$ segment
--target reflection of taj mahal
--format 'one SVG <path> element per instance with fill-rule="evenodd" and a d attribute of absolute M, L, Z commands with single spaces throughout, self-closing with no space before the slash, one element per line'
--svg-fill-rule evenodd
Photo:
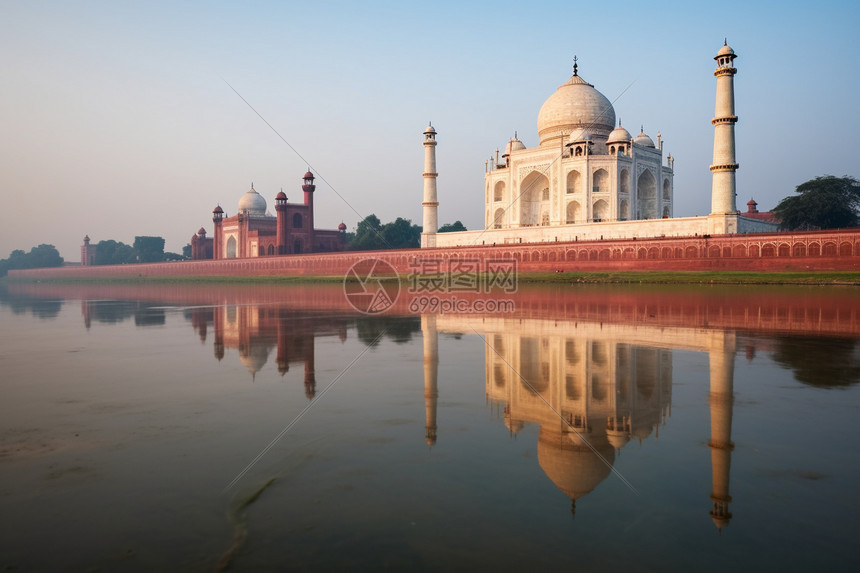
<path fill-rule="evenodd" d="M 630 441 L 656 437 L 670 415 L 672 392 L 672 348 L 702 351 L 709 353 L 710 371 L 711 451 L 713 482 L 711 518 L 720 529 L 729 523 L 729 481 L 734 357 L 735 342 L 733 334 L 684 328 L 631 326 L 536 320 L 423 316 L 421 321 L 424 338 L 424 363 L 427 441 L 431 445 L 437 441 L 436 410 L 439 331 L 464 332 L 474 329 L 486 338 L 486 391 L 489 401 L 503 405 L 505 424 L 514 435 L 528 424 L 539 424 L 537 459 L 546 476 L 570 499 L 573 512 L 577 501 L 594 490 L 611 474 L 616 455 Z"/>

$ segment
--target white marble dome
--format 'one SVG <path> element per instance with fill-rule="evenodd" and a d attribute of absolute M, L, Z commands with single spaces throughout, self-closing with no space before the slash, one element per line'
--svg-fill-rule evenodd
<path fill-rule="evenodd" d="M 515 136 L 506 144 L 505 151 L 503 157 L 509 156 L 513 151 L 518 151 L 526 148 L 525 144 Z"/>
<path fill-rule="evenodd" d="M 538 114 L 538 131 L 541 147 L 557 144 L 558 139 L 582 126 L 586 127 L 594 136 L 605 137 L 612 131 L 615 125 L 615 111 L 610 101 L 601 93 L 577 75 L 574 75 L 546 100 Z"/>
<path fill-rule="evenodd" d="M 624 143 L 629 142 L 632 137 L 630 133 L 623 127 L 620 125 L 610 133 L 608 138 L 607 143 Z"/>
<path fill-rule="evenodd" d="M 241 213 L 251 215 L 265 215 L 267 207 L 266 200 L 258 193 L 254 190 L 253 185 L 251 187 L 241 198 L 238 205 L 238 212 Z"/>
<path fill-rule="evenodd" d="M 642 146 L 651 148 L 655 148 L 655 145 L 652 139 L 646 134 L 645 135 L 644 130 L 639 133 L 634 140 L 634 144 L 635 143 Z"/>
<path fill-rule="evenodd" d="M 593 141 L 593 136 L 592 131 L 586 127 L 579 126 L 571 132 L 567 142 L 570 144 L 588 141 Z"/>

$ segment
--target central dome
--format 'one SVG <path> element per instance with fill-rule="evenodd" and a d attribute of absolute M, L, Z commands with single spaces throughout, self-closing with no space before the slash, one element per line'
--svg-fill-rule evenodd
<path fill-rule="evenodd" d="M 545 101 L 539 113 L 537 125 L 541 147 L 558 144 L 558 140 L 575 130 L 585 128 L 595 136 L 605 139 L 615 126 L 615 113 L 611 102 L 593 86 L 575 74 Z"/>

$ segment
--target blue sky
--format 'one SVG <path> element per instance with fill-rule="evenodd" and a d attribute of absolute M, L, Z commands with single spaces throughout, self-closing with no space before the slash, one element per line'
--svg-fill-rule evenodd
<path fill-rule="evenodd" d="M 281 187 L 292 200 L 300 200 L 300 178 L 309 165 L 319 176 L 316 198 L 317 227 L 334 228 L 342 219 L 352 229 L 360 218 L 373 212 L 385 222 L 401 216 L 420 224 L 423 155 L 421 131 L 431 119 L 438 132 L 439 222 L 462 221 L 469 228 L 481 228 L 484 161 L 516 132 L 529 147 L 537 144 L 536 121 L 541 104 L 570 76 L 573 55 L 578 55 L 580 75 L 608 97 L 630 132 L 662 133 L 665 150 L 675 157 L 675 216 L 703 214 L 709 210 L 715 83 L 713 58 L 725 36 L 738 54 L 736 88 L 739 207 L 753 196 L 763 210 L 771 208 L 799 184 L 820 174 L 860 176 L 853 144 L 860 127 L 856 101 L 860 86 L 860 9 L 854 2 L 637 2 L 565 2 L 74 2 L 0 2 L 0 45 L 3 85 L 0 95 L 0 256 L 41 243 L 53 243 L 68 260 L 78 260 L 82 236 L 132 242 L 135 235 L 163 235 L 168 250 L 179 251 L 201 225 L 211 232 L 211 210 L 219 202 L 230 215 L 251 182 L 271 205 Z M 228 81 L 303 157 L 299 157 L 227 86 Z"/>

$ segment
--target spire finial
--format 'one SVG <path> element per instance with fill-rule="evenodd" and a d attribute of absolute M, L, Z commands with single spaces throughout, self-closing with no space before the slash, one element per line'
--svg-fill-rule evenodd
<path fill-rule="evenodd" d="M 727 46 L 727 37 L 724 37 L 724 46 Z"/>
<path fill-rule="evenodd" d="M 515 134 L 514 138 L 517 139 L 518 137 L 517 131 L 515 129 Z"/>
<path fill-rule="evenodd" d="M 254 185 L 252 180 L 251 185 L 251 190 L 254 190 Z"/>
<path fill-rule="evenodd" d="M 640 132 L 643 133 L 644 133 L 644 124 L 641 124 L 640 127 Z"/>
<path fill-rule="evenodd" d="M 621 116 L 619 115 L 618 127 L 621 127 L 622 125 L 621 120 Z"/>
<path fill-rule="evenodd" d="M 574 55 L 573 62 L 574 60 L 573 71 L 573 75 L 576 76 L 578 75 L 578 65 L 577 63 L 578 59 L 576 55 Z"/>

